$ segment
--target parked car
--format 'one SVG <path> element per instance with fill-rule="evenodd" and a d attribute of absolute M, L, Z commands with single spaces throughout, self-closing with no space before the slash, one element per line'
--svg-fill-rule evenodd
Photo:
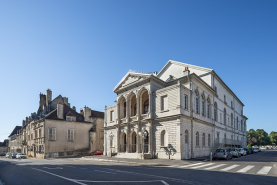
<path fill-rule="evenodd" d="M 242 155 L 240 156 L 246 156 L 247 155 L 246 151 L 242 148 L 240 148 L 238 149 L 240 154 Z"/>
<path fill-rule="evenodd" d="M 232 154 L 230 153 L 230 149 L 217 149 L 214 154 L 213 159 L 223 159 L 227 160 L 232 159 Z"/>
<path fill-rule="evenodd" d="M 11 153 L 9 156 L 10 159 L 16 158 L 17 153 Z"/>
<path fill-rule="evenodd" d="M 16 155 L 17 160 L 18 159 L 27 159 L 27 156 L 25 154 L 19 153 Z"/>
<path fill-rule="evenodd" d="M 97 151 L 93 152 L 90 154 L 91 156 L 98 155 L 103 155 L 103 152 L 101 151 Z"/>
<path fill-rule="evenodd" d="M 260 152 L 259 151 L 259 149 L 257 148 L 253 148 L 253 152 L 256 153 Z"/>
<path fill-rule="evenodd" d="M 248 148 L 244 148 L 244 150 L 245 150 L 247 155 L 251 154 L 249 153 L 249 149 Z"/>
<path fill-rule="evenodd" d="M 240 154 L 238 149 L 236 148 L 232 148 L 234 149 L 230 149 L 230 151 L 233 157 L 237 157 L 237 158 L 241 156 L 241 154 Z"/>
<path fill-rule="evenodd" d="M 6 153 L 1 153 L 0 156 L 6 156 Z"/>
<path fill-rule="evenodd" d="M 9 158 L 9 155 L 12 153 L 6 153 L 6 158 Z"/>
<path fill-rule="evenodd" d="M 247 149 L 249 149 L 249 153 L 252 154 L 254 153 L 253 148 L 251 147 L 249 148 Z"/>

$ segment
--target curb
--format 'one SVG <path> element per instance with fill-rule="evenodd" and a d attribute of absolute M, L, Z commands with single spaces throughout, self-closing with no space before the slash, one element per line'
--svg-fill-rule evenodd
<path fill-rule="evenodd" d="M 101 159 L 87 158 L 81 158 L 78 160 L 90 161 L 94 161 L 107 162 L 122 163 L 137 165 L 142 166 L 169 166 L 169 165 L 154 163 L 147 163 L 131 162 L 126 161 L 112 160 Z"/>

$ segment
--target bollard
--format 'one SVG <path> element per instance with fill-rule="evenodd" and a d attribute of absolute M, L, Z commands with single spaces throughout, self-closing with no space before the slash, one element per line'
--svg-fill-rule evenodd
<path fill-rule="evenodd" d="M 213 159 L 212 155 L 212 151 L 210 154 L 210 162 L 212 162 L 212 157 Z"/>

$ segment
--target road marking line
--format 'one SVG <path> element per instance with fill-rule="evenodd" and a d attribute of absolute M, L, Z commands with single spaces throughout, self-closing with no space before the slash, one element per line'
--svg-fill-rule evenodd
<path fill-rule="evenodd" d="M 58 175 L 57 175 L 53 173 L 52 173 L 42 170 L 34 168 L 31 168 L 36 170 L 39 171 L 52 175 L 66 180 L 77 183 L 77 184 L 86 185 L 86 184 L 79 182 L 76 180 L 68 178 Z"/>
<path fill-rule="evenodd" d="M 180 167 L 182 168 L 189 167 L 202 164 L 204 163 L 196 163 L 194 164 L 182 166 Z"/>
<path fill-rule="evenodd" d="M 49 168 L 50 167 L 44 167 L 42 168 L 51 169 L 64 169 L 61 167 Z"/>
<path fill-rule="evenodd" d="M 244 173 L 255 167 L 256 166 L 249 165 L 247 166 L 246 167 L 241 169 L 242 170 L 240 170 L 236 172 L 243 173 Z"/>
<path fill-rule="evenodd" d="M 271 170 L 272 166 L 264 166 L 262 169 L 257 172 L 257 174 L 266 174 Z"/>
<path fill-rule="evenodd" d="M 222 171 L 228 171 L 241 165 L 233 165 L 226 168 L 220 170 Z"/>
<path fill-rule="evenodd" d="M 76 180 L 79 182 L 91 182 L 100 183 L 104 182 L 109 183 L 120 183 L 118 182 L 123 183 L 140 183 L 155 182 L 161 182 L 165 185 L 169 185 L 169 184 L 162 180 L 143 181 L 97 181 L 83 180 Z"/>
<path fill-rule="evenodd" d="M 173 165 L 171 166 L 166 166 L 169 167 L 176 167 L 180 165 Z"/>
<path fill-rule="evenodd" d="M 213 165 L 215 163 L 210 163 L 208 164 L 202 165 L 194 167 L 190 167 L 193 169 L 195 169 L 208 166 Z"/>
<path fill-rule="evenodd" d="M 209 170 L 214 169 L 225 165 L 227 164 L 220 164 L 212 167 L 206 168 L 205 169 L 205 170 Z"/>
<path fill-rule="evenodd" d="M 118 174 L 116 173 L 110 172 L 97 170 L 93 170 L 99 172 L 114 174 Z"/>

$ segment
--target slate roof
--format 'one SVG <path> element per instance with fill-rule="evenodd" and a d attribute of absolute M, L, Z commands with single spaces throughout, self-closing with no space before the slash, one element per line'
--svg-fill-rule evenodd
<path fill-rule="evenodd" d="M 104 120 L 104 112 L 97 111 L 91 110 L 91 117 L 103 118 Z"/>
<path fill-rule="evenodd" d="M 21 130 L 22 126 L 16 126 L 12 132 L 9 136 L 9 137 L 13 135 L 17 134 L 18 131 Z"/>

